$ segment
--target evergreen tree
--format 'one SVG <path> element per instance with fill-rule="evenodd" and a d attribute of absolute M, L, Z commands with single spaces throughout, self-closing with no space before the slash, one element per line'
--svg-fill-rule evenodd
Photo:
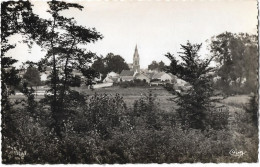
<path fill-rule="evenodd" d="M 180 93 L 176 92 L 178 96 L 177 104 L 180 106 L 177 110 L 178 114 L 181 119 L 181 121 L 183 128 L 191 128 L 200 129 L 204 130 L 207 126 L 206 117 L 208 112 L 215 107 L 211 98 L 213 96 L 212 81 L 211 83 L 212 77 L 211 72 L 213 72 L 213 68 L 209 67 L 210 62 L 212 61 L 213 57 L 209 59 L 204 60 L 200 59 L 198 53 L 201 47 L 201 44 L 197 44 L 193 45 L 189 42 L 185 45 L 181 45 L 182 53 L 181 51 L 179 56 L 182 60 L 180 63 L 172 54 L 168 53 L 165 55 L 170 59 L 171 63 L 167 68 L 166 71 L 171 73 L 181 79 L 189 83 L 192 86 L 184 93 Z"/>

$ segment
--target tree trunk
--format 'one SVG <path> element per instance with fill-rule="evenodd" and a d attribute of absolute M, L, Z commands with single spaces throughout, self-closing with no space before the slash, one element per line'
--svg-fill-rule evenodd
<path fill-rule="evenodd" d="M 59 122 L 60 118 L 59 117 L 59 104 L 57 98 L 57 74 L 56 63 L 56 59 L 55 54 L 53 49 L 54 49 L 53 39 L 54 37 L 54 29 L 56 21 L 56 20 L 55 16 L 54 19 L 52 27 L 52 38 L 50 42 L 51 42 L 52 55 L 53 59 L 53 73 L 51 85 L 52 85 L 53 93 L 53 97 L 51 105 L 52 111 L 52 117 L 54 120 L 53 126 L 54 130 L 54 131 L 59 139 L 62 140 L 61 130 Z"/>
<path fill-rule="evenodd" d="M 71 46 L 70 50 L 67 57 L 66 58 L 65 66 L 64 70 L 65 76 L 63 85 L 63 89 L 61 93 L 61 105 L 63 105 L 63 102 L 66 89 L 67 84 L 67 80 L 68 74 L 67 70 L 69 59 L 69 55 L 76 41 L 76 40 L 74 37 L 73 44 Z"/>

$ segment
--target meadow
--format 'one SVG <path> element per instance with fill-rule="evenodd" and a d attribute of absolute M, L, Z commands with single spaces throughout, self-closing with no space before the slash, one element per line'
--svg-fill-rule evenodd
<path fill-rule="evenodd" d="M 173 95 L 166 90 L 162 87 L 138 87 L 122 88 L 117 86 L 105 88 L 95 89 L 94 90 L 88 89 L 84 86 L 81 87 L 77 87 L 73 88 L 72 89 L 89 96 L 94 95 L 95 93 L 99 94 L 103 94 L 114 95 L 118 94 L 123 97 L 124 100 L 127 106 L 129 107 L 133 106 L 135 100 L 137 100 L 141 97 L 147 95 L 151 90 L 151 92 L 155 97 L 160 106 L 160 109 L 166 111 L 174 111 L 176 107 L 176 106 L 175 102 L 171 100 L 173 98 L 177 96 Z"/>
<path fill-rule="evenodd" d="M 134 87 L 122 88 L 118 86 L 109 87 L 105 88 L 93 89 L 88 89 L 87 86 L 82 86 L 80 87 L 71 87 L 71 89 L 79 92 L 85 95 L 91 96 L 95 94 L 95 93 L 100 94 L 105 94 L 114 96 L 114 95 L 118 94 L 123 97 L 123 98 L 125 102 L 128 107 L 132 107 L 134 103 L 134 101 L 138 99 L 143 96 L 147 95 L 150 91 L 156 99 L 156 102 L 159 103 L 159 106 L 161 110 L 169 112 L 175 111 L 177 107 L 176 103 L 173 100 L 176 96 L 168 92 L 165 88 L 161 86 L 151 87 Z M 231 113 L 243 110 L 243 107 L 249 102 L 250 96 L 248 95 L 236 95 L 234 96 L 230 96 L 220 101 L 220 105 L 226 105 Z M 38 101 L 44 97 L 44 93 L 42 92 L 46 91 L 46 88 L 38 88 L 38 92 L 40 92 L 41 93 L 37 93 L 36 100 Z M 21 94 L 23 93 L 18 93 L 15 95 L 11 95 L 10 98 L 13 99 L 23 99 L 24 97 L 25 96 Z"/>
<path fill-rule="evenodd" d="M 177 107 L 177 105 L 173 100 L 176 96 L 167 91 L 164 87 L 160 86 L 152 87 L 133 87 L 123 88 L 116 86 L 104 88 L 96 89 L 93 90 L 89 89 L 88 90 L 86 86 L 82 86 L 80 87 L 76 87 L 72 88 L 72 89 L 84 94 L 85 95 L 93 96 L 95 93 L 99 94 L 103 94 L 114 95 L 118 94 L 123 97 L 123 98 L 125 102 L 129 107 L 133 106 L 135 100 L 139 99 L 142 96 L 147 95 L 149 91 L 156 97 L 156 101 L 159 103 L 160 107 L 161 110 L 168 111 L 174 111 Z M 221 105 L 226 105 L 229 109 L 232 112 L 244 110 L 240 108 L 242 108 L 249 102 L 250 96 L 251 95 L 236 95 L 234 96 L 230 96 L 220 101 Z"/>

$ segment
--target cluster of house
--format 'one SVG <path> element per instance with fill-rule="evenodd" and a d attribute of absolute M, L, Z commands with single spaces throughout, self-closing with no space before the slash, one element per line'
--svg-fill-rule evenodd
<path fill-rule="evenodd" d="M 136 72 L 138 71 L 128 70 L 123 70 L 120 74 L 113 72 L 108 73 L 104 80 L 103 79 L 103 83 L 113 83 L 129 81 L 140 80 L 147 83 L 152 86 L 153 85 L 163 85 L 167 83 L 176 85 L 183 86 L 187 83 L 186 82 L 169 73 L 164 72 L 152 71 L 147 71 L 149 72 L 144 71 Z"/>

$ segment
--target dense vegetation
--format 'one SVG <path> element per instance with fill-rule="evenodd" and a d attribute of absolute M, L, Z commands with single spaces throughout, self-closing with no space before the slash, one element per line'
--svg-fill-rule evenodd
<path fill-rule="evenodd" d="M 210 47 L 210 51 L 215 57 L 215 61 L 219 67 L 215 74 L 219 77 L 216 83 L 215 88 L 222 90 L 226 94 L 238 94 L 249 93 L 254 92 L 252 93 L 257 93 L 257 89 L 258 83 L 257 79 L 258 63 L 258 39 L 257 35 L 252 35 L 245 33 L 240 33 L 238 34 L 227 32 L 211 37 Z"/>
<path fill-rule="evenodd" d="M 191 128 L 187 129 L 183 129 L 181 125 L 181 120 L 176 112 L 167 112 L 159 110 L 159 103 L 151 92 L 136 100 L 132 107 L 127 107 L 123 98 L 119 95 L 112 96 L 105 94 L 97 94 L 88 97 L 75 92 L 71 92 L 70 96 L 66 96 L 65 111 L 63 118 L 64 127 L 61 131 L 62 136 L 62 140 L 59 140 L 50 125 L 53 121 L 50 110 L 50 105 L 47 105 L 44 100 L 32 103 L 22 102 L 11 110 L 13 114 L 10 114 L 14 128 L 10 128 L 8 134 L 13 134 L 3 144 L 3 162 L 6 163 L 140 163 L 205 162 L 257 162 L 257 146 L 258 139 L 257 134 L 257 129 L 252 123 L 250 115 L 242 110 L 235 115 L 224 118 L 226 120 L 232 117 L 235 121 L 229 121 L 229 125 L 216 127 L 215 123 L 223 122 L 223 118 L 216 114 L 212 114 L 210 119 L 215 121 L 208 121 L 209 128 L 203 131 Z M 248 152 L 244 156 L 239 158 L 230 156 L 229 151 L 234 148 Z M 16 140 L 12 145 L 8 140 Z"/>

